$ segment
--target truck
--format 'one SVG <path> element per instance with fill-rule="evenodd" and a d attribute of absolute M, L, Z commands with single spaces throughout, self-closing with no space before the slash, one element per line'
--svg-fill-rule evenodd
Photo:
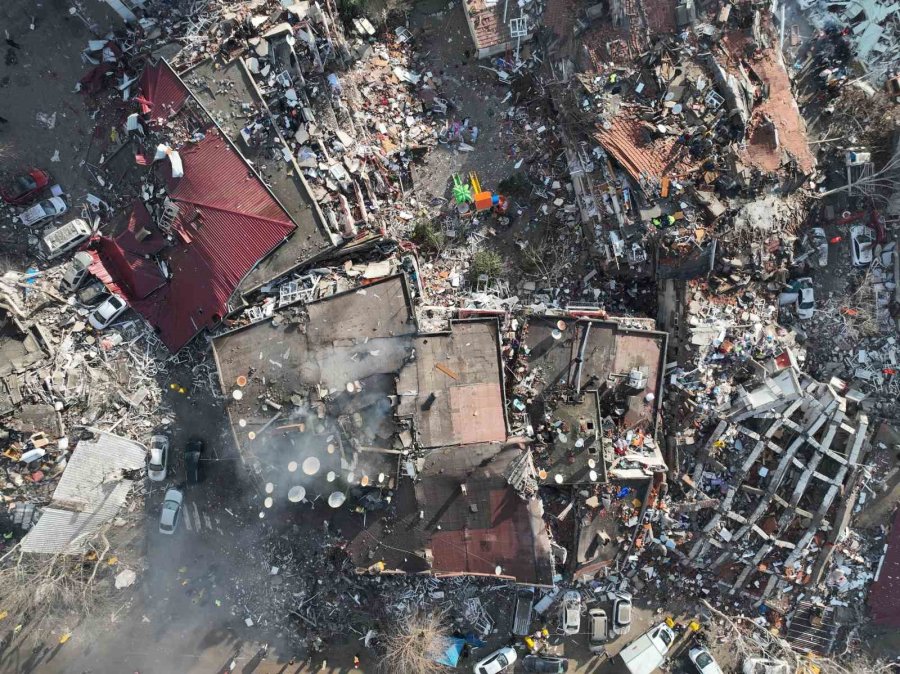
<path fill-rule="evenodd" d="M 675 632 L 665 623 L 660 623 L 640 636 L 624 648 L 614 657 L 609 662 L 610 668 L 604 668 L 605 674 L 652 674 L 665 663 L 667 653 L 675 638 Z"/>

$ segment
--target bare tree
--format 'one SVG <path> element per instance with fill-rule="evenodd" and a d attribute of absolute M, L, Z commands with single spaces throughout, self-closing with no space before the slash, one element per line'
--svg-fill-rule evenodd
<path fill-rule="evenodd" d="M 449 634 L 444 620 L 445 616 L 439 612 L 431 613 L 417 612 L 399 620 L 393 624 L 391 633 L 384 638 L 383 645 L 386 651 L 380 666 L 381 670 L 388 674 L 430 674 L 440 672 L 449 672 L 449 668 L 435 661 L 444 651 L 448 643 Z"/>
<path fill-rule="evenodd" d="M 900 149 L 899 147 L 881 169 L 863 176 L 853 182 L 813 195 L 817 198 L 821 199 L 836 193 L 845 192 L 851 193 L 855 191 L 865 193 L 873 199 L 884 204 L 900 185 Z"/>
<path fill-rule="evenodd" d="M 104 532 L 100 530 L 85 543 L 86 552 L 79 554 L 44 554 L 26 553 L 17 546 L 8 552 L 0 561 L 0 595 L 3 599 L 3 608 L 18 622 L 40 623 L 75 612 L 79 615 L 86 615 L 103 603 L 107 597 L 113 583 L 103 582 L 114 568 L 109 562 L 108 554 L 111 546 Z"/>
<path fill-rule="evenodd" d="M 773 657 L 787 662 L 791 668 L 790 671 L 805 674 L 817 671 L 821 674 L 886 674 L 892 670 L 893 665 L 880 660 L 876 661 L 861 653 L 848 649 L 836 657 L 820 657 L 801 652 L 784 639 L 770 632 L 768 628 L 745 616 L 729 616 L 713 607 L 705 600 L 701 600 L 705 607 L 727 627 L 729 645 L 741 660 L 751 657 Z"/>

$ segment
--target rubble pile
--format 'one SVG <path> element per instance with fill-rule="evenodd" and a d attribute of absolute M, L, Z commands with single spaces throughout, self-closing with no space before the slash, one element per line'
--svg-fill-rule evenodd
<path fill-rule="evenodd" d="M 246 0 L 236 3 L 148 2 L 126 29 L 88 44 L 82 90 L 106 127 L 85 163 L 92 187 L 80 260 L 6 273 L 0 283 L 0 443 L 4 501 L 13 526 L 26 530 L 50 499 L 82 430 L 101 430 L 141 441 L 199 410 L 165 403 L 164 391 L 222 412 L 229 456 L 255 493 L 228 513 L 253 541 L 236 547 L 227 577 L 182 566 L 177 579 L 196 604 L 227 606 L 233 619 L 280 635 L 297 652 L 318 653 L 339 640 L 376 647 L 385 627 L 423 611 L 441 614 L 463 654 L 505 638 L 529 655 L 557 656 L 585 613 L 594 631 L 607 610 L 615 628 L 589 645 L 595 655 L 630 629 L 632 595 L 659 598 L 680 657 L 713 610 L 754 615 L 753 623 L 804 651 L 828 656 L 847 636 L 878 570 L 881 537 L 853 524 L 872 494 L 887 490 L 888 443 L 872 453 L 871 429 L 898 420 L 898 275 L 892 155 L 866 145 L 891 134 L 893 119 L 848 132 L 851 102 L 881 93 L 855 78 L 854 57 L 891 90 L 893 16 L 879 3 L 801 7 L 821 29 L 809 46 L 758 3 L 653 7 L 642 1 L 566 9 L 571 35 L 527 44 L 543 11 L 550 31 L 566 23 L 554 1 L 524 4 L 511 24 L 497 23 L 498 3 L 456 7 L 481 57 L 491 27 L 507 37 L 488 65 L 473 62 L 468 47 L 455 64 L 428 55 L 454 38 L 342 15 L 334 3 Z M 94 308 L 110 291 L 133 313 L 95 329 Z M 459 104 L 464 87 L 488 87 L 489 124 Z M 0 231 L 22 257 L 41 248 L 21 221 Z M 202 535 L 199 489 L 191 493 L 191 534 Z M 81 263 L 84 283 L 60 289 Z M 854 30 L 832 25 L 841 11 Z"/>

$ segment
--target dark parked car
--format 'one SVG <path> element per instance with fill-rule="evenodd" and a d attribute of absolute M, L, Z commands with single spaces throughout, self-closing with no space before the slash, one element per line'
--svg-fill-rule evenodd
<path fill-rule="evenodd" d="M 185 462 L 187 479 L 188 483 L 195 484 L 200 481 L 200 458 L 205 446 L 203 440 L 198 438 L 191 438 L 188 442 L 185 451 Z"/>
<path fill-rule="evenodd" d="M 523 661 L 523 672 L 558 674 L 562 674 L 568 671 L 568 660 L 564 658 L 552 657 L 544 657 L 532 655 L 527 655 Z"/>
<path fill-rule="evenodd" d="M 25 205 L 35 201 L 50 182 L 50 176 L 47 172 L 40 169 L 31 169 L 25 174 L 14 176 L 0 183 L 0 195 L 5 202 L 14 205 Z"/>
<path fill-rule="evenodd" d="M 81 287 L 76 293 L 76 299 L 81 304 L 90 306 L 96 304 L 105 299 L 109 296 L 109 292 L 103 283 L 98 280 Z"/>

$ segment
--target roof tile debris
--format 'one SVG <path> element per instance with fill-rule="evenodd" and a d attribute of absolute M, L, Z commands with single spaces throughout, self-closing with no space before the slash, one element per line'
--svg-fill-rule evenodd
<path fill-rule="evenodd" d="M 765 172 L 775 172 L 782 168 L 786 157 L 796 162 L 801 173 L 808 174 L 816 167 L 816 161 L 808 142 L 805 123 L 800 113 L 783 60 L 776 48 L 770 47 L 760 51 L 748 63 L 749 68 L 767 90 L 767 97 L 754 108 L 748 131 L 748 141 L 742 156 L 747 163 Z M 752 38 L 745 33 L 731 31 L 724 35 L 722 42 L 733 61 L 742 61 Z"/>

